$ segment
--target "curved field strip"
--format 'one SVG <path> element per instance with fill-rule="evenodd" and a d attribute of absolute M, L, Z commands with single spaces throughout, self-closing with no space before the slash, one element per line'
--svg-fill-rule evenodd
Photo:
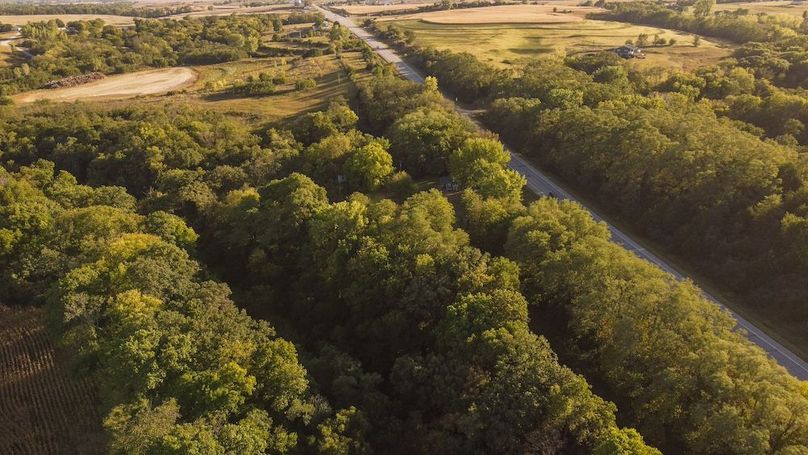
<path fill-rule="evenodd" d="M 103 446 L 99 415 L 96 408 L 97 401 L 92 383 L 89 378 L 78 378 L 71 376 L 57 359 L 57 354 L 45 331 L 42 310 L 38 308 L 11 308 L 0 305 L 0 454 L 35 454 L 98 453 Z"/>
<path fill-rule="evenodd" d="M 189 68 L 180 67 L 138 72 L 112 76 L 93 82 L 73 87 L 45 90 L 39 90 L 25 93 L 15 96 L 14 100 L 19 103 L 31 102 L 40 100 L 61 101 L 91 100 L 98 99 L 121 99 L 139 96 L 159 94 L 189 86 L 197 79 L 197 73 Z"/>

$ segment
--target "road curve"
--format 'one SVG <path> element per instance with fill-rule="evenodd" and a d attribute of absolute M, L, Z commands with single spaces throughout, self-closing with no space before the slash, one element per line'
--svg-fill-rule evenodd
<path fill-rule="evenodd" d="M 638 256 L 652 263 L 681 280 L 686 278 L 682 273 L 631 238 L 625 233 L 608 223 L 592 209 L 577 199 L 532 165 L 519 154 L 511 151 L 510 167 L 525 176 L 528 188 L 535 193 L 541 195 L 552 195 L 560 199 L 569 199 L 577 202 L 586 208 L 595 219 L 606 223 L 614 241 Z M 714 296 L 702 290 L 706 298 L 728 311 L 736 321 L 738 327 L 744 330 L 749 340 L 759 346 L 781 365 L 800 380 L 808 380 L 808 363 L 773 339 L 762 330 L 724 305 Z M 316 6 L 319 11 L 329 20 L 344 26 L 374 49 L 376 53 L 389 63 L 405 78 L 418 83 L 423 83 L 424 78 L 417 70 L 402 60 L 396 52 L 354 23 L 353 20 Z M 457 109 L 464 115 L 473 120 L 471 113 L 462 109 Z"/>

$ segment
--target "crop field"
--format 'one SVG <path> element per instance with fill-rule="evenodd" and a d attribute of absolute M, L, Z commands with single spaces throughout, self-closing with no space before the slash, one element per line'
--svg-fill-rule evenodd
<path fill-rule="evenodd" d="M 111 15 L 74 14 L 73 14 L 56 14 L 52 15 L 0 15 L 0 23 L 16 25 L 24 25 L 30 22 L 48 21 L 54 19 L 60 19 L 65 22 L 81 20 L 90 20 L 98 18 L 104 20 L 106 24 L 121 26 L 126 25 L 130 25 L 134 23 L 134 18 L 130 17 Z"/>
<path fill-rule="evenodd" d="M 436 24 L 500 24 L 531 23 L 535 24 L 560 23 L 582 21 L 588 13 L 603 11 L 601 8 L 574 6 L 559 6 L 555 4 L 546 4 L 542 5 L 509 5 L 437 11 L 407 15 L 400 15 L 394 18 L 398 20 L 411 19 L 418 19 L 424 22 Z M 383 17 L 380 21 L 386 20 Z"/>
<path fill-rule="evenodd" d="M 131 73 L 112 76 L 93 82 L 73 87 L 43 90 L 38 90 L 17 95 L 14 100 L 19 103 L 24 103 L 42 100 L 57 101 L 69 101 L 97 99 L 117 99 L 159 94 L 186 87 L 194 82 L 197 76 L 196 72 L 189 68 L 177 67 Z"/>
<path fill-rule="evenodd" d="M 11 308 L 0 305 L 0 454 L 57 454 L 74 452 L 85 453 L 98 453 L 104 441 L 100 436 L 100 418 L 95 408 L 96 401 L 92 382 L 87 378 L 75 378 L 70 376 L 60 361 L 42 323 L 43 313 L 39 308 Z"/>
<path fill-rule="evenodd" d="M 402 3 L 386 5 L 342 5 L 338 7 L 344 10 L 350 14 L 353 15 L 376 14 L 381 12 L 402 10 L 416 8 L 433 4 L 435 2 L 423 2 L 419 3 Z"/>
<path fill-rule="evenodd" d="M 731 47 L 703 38 L 698 47 L 693 45 L 693 35 L 672 30 L 607 21 L 583 20 L 565 23 L 545 24 L 467 24 L 449 25 L 429 23 L 422 20 L 406 20 L 394 22 L 403 29 L 416 31 L 416 44 L 461 52 L 471 52 L 482 60 L 500 67 L 510 67 L 522 65 L 529 59 L 560 54 L 565 55 L 607 50 L 622 45 L 628 40 L 636 40 L 639 34 L 646 33 L 651 41 L 656 35 L 667 40 L 672 38 L 677 41 L 673 46 L 655 47 L 644 49 L 648 59 L 635 61 L 637 65 L 650 66 L 659 65 L 682 69 L 688 69 L 716 63 L 731 52 Z"/>

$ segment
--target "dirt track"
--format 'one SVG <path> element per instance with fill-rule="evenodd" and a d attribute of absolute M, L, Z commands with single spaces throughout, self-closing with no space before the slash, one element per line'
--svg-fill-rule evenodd
<path fill-rule="evenodd" d="M 180 67 L 154 70 L 111 76 L 99 81 L 73 87 L 58 89 L 33 91 L 18 95 L 13 99 L 19 103 L 23 103 L 46 99 L 53 101 L 66 101 L 104 99 L 119 99 L 145 95 L 159 94 L 186 87 L 196 80 L 197 74 L 193 69 Z"/>

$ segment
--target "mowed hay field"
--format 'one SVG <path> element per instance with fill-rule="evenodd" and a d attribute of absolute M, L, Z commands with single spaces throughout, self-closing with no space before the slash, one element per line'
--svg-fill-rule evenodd
<path fill-rule="evenodd" d="M 0 15 L 0 23 L 16 25 L 24 25 L 30 22 L 38 22 L 59 19 L 66 23 L 72 21 L 85 20 L 102 19 L 106 24 L 120 26 L 134 24 L 134 18 L 130 17 L 111 15 L 58 14 L 53 15 Z"/>
<path fill-rule="evenodd" d="M 699 47 L 693 46 L 693 35 L 676 31 L 609 21 L 579 20 L 561 23 L 511 24 L 436 24 L 418 20 L 395 21 L 403 30 L 413 30 L 416 34 L 416 44 L 455 51 L 472 53 L 483 61 L 501 67 L 519 66 L 534 58 L 561 54 L 571 55 L 612 49 L 623 44 L 628 40 L 636 40 L 640 33 L 647 34 L 652 41 L 656 35 L 667 40 L 673 38 L 678 42 L 673 46 L 645 48 L 648 59 L 631 61 L 635 64 L 645 66 L 663 66 L 681 69 L 691 69 L 701 66 L 714 64 L 731 53 L 731 47 L 702 37 Z"/>
<path fill-rule="evenodd" d="M 93 99 L 117 99 L 159 94 L 189 86 L 196 80 L 197 74 L 193 69 L 181 67 L 175 67 L 110 76 L 97 81 L 73 87 L 39 90 L 23 93 L 13 98 L 16 103 L 23 103 L 43 100 L 56 101 L 81 101 Z"/>
<path fill-rule="evenodd" d="M 0 453 L 5 455 L 26 454 L 39 454 L 100 453 L 103 448 L 100 419 L 96 406 L 97 401 L 92 383 L 88 378 L 75 378 L 67 372 L 45 331 L 42 310 L 34 307 L 12 308 L 0 305 Z"/>

